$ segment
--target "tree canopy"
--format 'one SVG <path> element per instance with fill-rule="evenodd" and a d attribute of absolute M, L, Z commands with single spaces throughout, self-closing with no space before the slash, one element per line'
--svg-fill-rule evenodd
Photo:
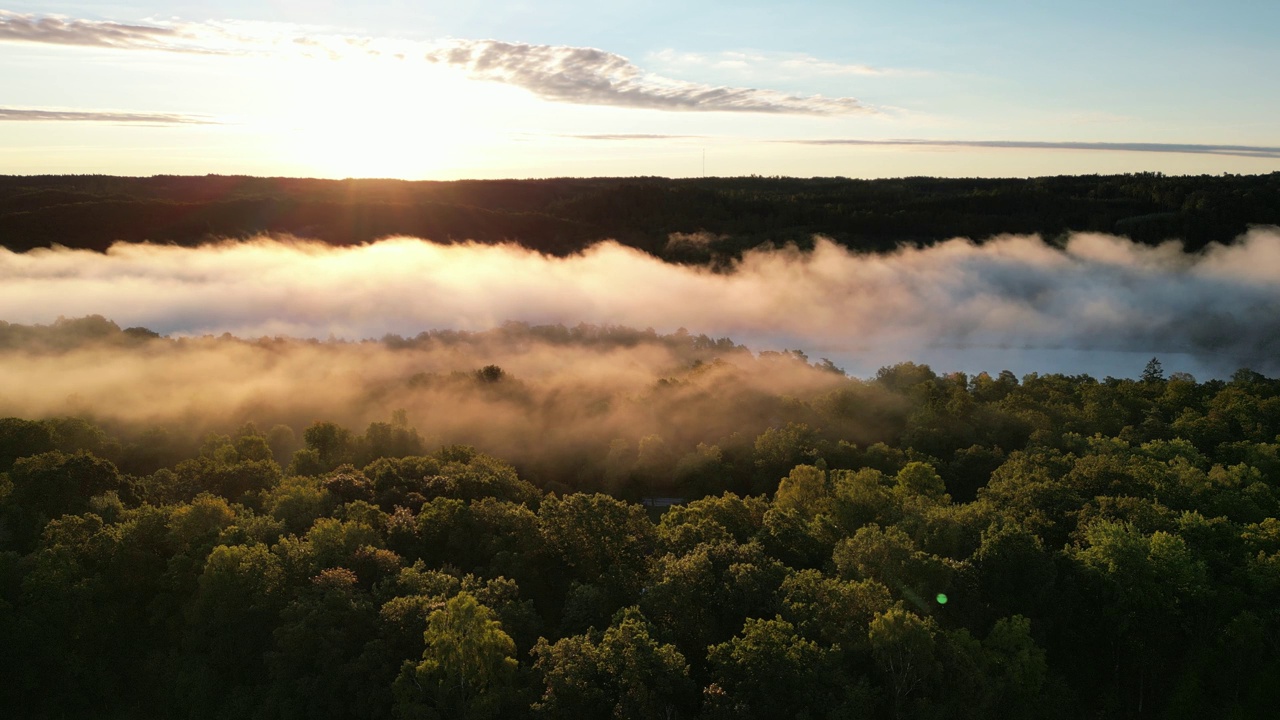
<path fill-rule="evenodd" d="M 815 369 L 836 384 L 774 402 L 760 395 L 773 417 L 763 429 L 739 420 L 699 435 L 668 431 L 587 447 L 533 475 L 477 447 L 429 442 L 398 413 L 362 433 L 331 421 L 264 432 L 250 422 L 179 443 L 151 430 L 68 417 L 0 419 L 0 667 L 0 706 L 11 716 L 343 718 L 650 717 L 970 718 L 1267 716 L 1276 705 L 1280 626 L 1280 382 L 1249 371 L 1209 382 L 1151 372 L 1138 381 L 1050 375 L 941 375 L 906 363 L 862 381 Z M 484 372 L 461 381 L 480 393 L 517 379 Z"/>

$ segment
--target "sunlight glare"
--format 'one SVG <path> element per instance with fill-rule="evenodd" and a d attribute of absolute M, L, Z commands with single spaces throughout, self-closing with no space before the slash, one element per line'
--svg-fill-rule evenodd
<path fill-rule="evenodd" d="M 286 92 L 291 100 L 278 118 L 282 152 L 289 161 L 322 177 L 376 177 L 429 178 L 458 162 L 467 145 L 477 142 L 478 129 L 469 119 L 474 84 L 424 63 L 387 58 L 348 58 L 332 61 L 292 60 Z"/>

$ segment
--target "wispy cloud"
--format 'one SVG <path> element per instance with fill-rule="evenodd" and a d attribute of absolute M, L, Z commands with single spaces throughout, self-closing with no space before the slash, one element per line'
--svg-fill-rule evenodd
<path fill-rule="evenodd" d="M 1067 150 L 1204 154 L 1273 159 L 1280 158 L 1280 147 L 1266 146 L 1198 144 L 1118 142 L 1035 141 L 894 139 L 882 140 L 833 138 L 835 139 L 795 139 L 781 141 L 795 144 L 822 145 L 916 147 Z"/>
<path fill-rule="evenodd" d="M 337 59 L 352 55 L 375 56 L 400 56 L 406 43 L 393 40 L 336 35 L 316 28 L 280 23 L 229 21 L 186 22 L 173 20 L 148 20 L 144 24 L 73 18 L 60 15 L 23 14 L 0 10 L 0 42 L 19 42 L 117 49 L 222 55 L 285 55 Z"/>
<path fill-rule="evenodd" d="M 93 122 L 164 125 L 199 124 L 220 124 L 219 122 L 206 116 L 170 113 L 144 113 L 103 110 L 79 111 L 55 109 L 37 109 L 0 107 L 0 121 L 65 122 Z"/>
<path fill-rule="evenodd" d="M 0 9 L 0 40 L 101 47 L 177 50 L 182 37 L 177 28 L 155 25 L 140 25 L 70 18 L 58 15 L 44 15 L 22 14 Z"/>
<path fill-rule="evenodd" d="M 453 39 L 430 43 L 341 35 L 285 24 L 224 22 L 132 24 L 0 11 L 0 41 L 40 43 L 136 50 L 220 54 L 299 55 L 337 60 L 348 57 L 374 57 L 424 61 L 465 73 L 473 79 L 514 85 L 552 102 L 678 111 L 735 112 L 825 115 L 875 112 L 854 98 L 796 94 L 751 87 L 737 87 L 682 81 L 646 71 L 622 56 L 595 48 L 543 45 L 487 40 Z"/>
<path fill-rule="evenodd" d="M 623 56 L 593 48 L 525 44 L 490 40 L 458 40 L 426 54 L 427 60 L 463 70 L 474 78 L 519 86 L 547 100 L 580 104 L 605 105 L 677 111 L 715 111 L 825 115 L 873 112 L 852 97 L 829 98 L 818 95 L 795 95 L 764 89 L 718 86 L 676 80 L 645 72 Z"/>

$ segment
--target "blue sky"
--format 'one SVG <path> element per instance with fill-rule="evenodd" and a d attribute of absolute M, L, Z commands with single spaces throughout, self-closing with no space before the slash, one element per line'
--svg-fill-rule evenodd
<path fill-rule="evenodd" d="M 308 1 L 4 3 L 0 4 L 0 173 L 93 172 L 136 175 L 225 173 L 432 178 L 592 175 L 700 175 L 709 175 L 1020 176 L 1094 172 L 1249 173 L 1280 171 L 1280 50 L 1274 38 L 1280 3 L 1242 2 L 806 2 L 342 2 Z"/>

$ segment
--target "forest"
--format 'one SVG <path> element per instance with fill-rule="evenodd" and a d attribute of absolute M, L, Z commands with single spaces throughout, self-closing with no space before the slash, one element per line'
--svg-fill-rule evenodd
<path fill-rule="evenodd" d="M 440 241 L 514 242 L 555 256 L 573 253 L 608 238 L 674 263 L 725 264 L 763 243 L 811 247 L 816 233 L 858 252 L 889 251 L 903 244 L 926 245 L 958 236 L 981 240 L 1004 233 L 1037 234 L 1051 240 L 1075 231 L 1119 234 L 1150 245 L 1177 237 L 1192 252 L 1211 242 L 1228 244 L 1255 224 L 1280 224 L 1280 175 L 1166 176 L 1154 172 L 1124 175 L 989 179 L 898 178 L 877 180 L 762 177 L 673 179 L 657 178 L 571 178 L 467 181 L 331 180 L 229 176 L 133 178 L 94 176 L 0 176 L 0 246 L 17 251 L 57 245 L 103 251 L 115 241 L 199 244 L 214 239 L 277 235 L 305 237 L 348 246 L 403 234 Z"/>
<path fill-rule="evenodd" d="M 0 324 L 0 359 L 11 382 L 1 391 L 0 507 L 0 706 L 7 717 L 374 718 L 1238 718 L 1268 716 L 1280 700 L 1280 520 L 1280 382 L 1244 368 L 1222 381 L 1166 372 L 1156 357 L 1128 379 L 1049 374 L 943 374 L 907 361 L 860 380 L 798 350 L 757 354 L 726 339 L 614 327 L 509 324 L 482 334 L 438 331 L 366 342 L 169 337 L 94 316 L 39 326 Z M 39 389 L 28 368 L 98 368 L 102 383 Z M 240 396 L 225 389 L 266 373 L 268 382 Z"/>

